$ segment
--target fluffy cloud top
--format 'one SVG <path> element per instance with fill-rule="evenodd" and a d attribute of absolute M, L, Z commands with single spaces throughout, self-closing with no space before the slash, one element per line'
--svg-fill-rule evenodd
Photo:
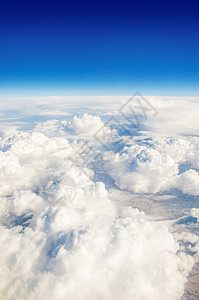
<path fill-rule="evenodd" d="M 191 211 L 191 216 L 196 218 L 199 219 L 199 208 L 192 208 Z"/>
<path fill-rule="evenodd" d="M 82 300 L 91 298 L 116 300 L 121 299 L 150 300 L 177 300 L 183 295 L 185 282 L 194 262 L 194 258 L 179 251 L 179 245 L 164 223 L 150 220 L 144 213 L 132 208 L 118 208 L 109 198 L 109 194 L 102 182 L 91 182 L 92 171 L 86 175 L 78 163 L 79 155 L 78 149 L 81 145 L 74 141 L 70 142 L 64 137 L 50 137 L 38 131 L 20 133 L 7 139 L 1 140 L 0 188 L 0 216 L 1 224 L 0 228 L 1 250 L 0 262 L 2 271 L 0 277 L 0 290 L 5 299 L 11 300 L 36 299 L 58 300 L 69 299 Z M 124 175 L 127 169 L 126 179 L 117 183 L 129 187 L 132 181 L 128 176 L 132 173 L 138 173 L 143 184 L 140 189 L 158 190 L 163 188 L 162 179 L 177 174 L 178 167 L 173 158 L 168 154 L 163 155 L 156 149 L 149 149 L 145 146 L 134 145 L 128 148 L 120 155 L 113 156 L 112 166 L 114 171 L 109 173 L 115 177 L 117 161 L 122 162 L 117 170 L 118 177 Z M 57 195 L 52 193 L 44 197 L 42 192 L 50 191 L 52 186 L 58 185 L 58 189 L 65 176 L 71 176 L 76 183 L 77 193 L 73 202 L 69 205 L 64 197 L 53 205 Z M 138 187 L 138 178 L 135 177 L 133 187 Z M 158 180 L 155 184 L 149 180 L 151 176 Z"/>
<path fill-rule="evenodd" d="M 86 113 L 81 117 L 74 116 L 73 120 L 72 125 L 75 131 L 79 134 L 84 135 L 82 136 L 88 135 L 90 136 L 95 134 L 103 125 L 103 123 L 99 117 L 100 116 L 94 116 Z"/>
<path fill-rule="evenodd" d="M 199 144 L 196 138 L 182 137 L 170 138 L 158 135 L 151 138 L 150 133 L 145 132 L 136 137 L 126 137 L 123 151 L 116 153 L 99 148 L 93 137 L 102 128 L 106 128 L 106 133 L 117 135 L 117 131 L 104 124 L 98 116 L 85 114 L 81 117 L 74 117 L 72 121 L 49 120 L 44 123 L 38 123 L 35 129 L 25 132 L 18 132 L 14 135 L 0 139 L 0 247 L 1 257 L 0 292 L 6 300 L 44 299 L 62 300 L 67 299 L 83 300 L 91 298 L 95 300 L 116 300 L 121 299 L 148 300 L 174 300 L 181 299 L 187 277 L 198 257 L 199 243 L 195 235 L 185 234 L 181 236 L 174 235 L 166 222 L 153 220 L 140 211 L 112 201 L 107 190 L 102 182 L 95 182 L 93 164 L 87 164 L 81 153 L 84 142 L 79 140 L 91 141 L 96 151 L 101 154 L 105 163 L 104 169 L 100 170 L 103 174 L 112 177 L 116 186 L 111 187 L 117 191 L 117 187 L 135 193 L 150 193 L 154 194 L 178 187 L 184 194 L 199 195 L 199 165 L 198 154 Z M 194 242 L 195 255 L 187 255 L 177 241 L 181 240 Z M 167 103 L 159 101 L 159 105 L 169 111 L 175 106 L 175 101 Z M 198 209 L 191 209 L 191 215 L 198 218 Z M 67 200 L 74 188 L 75 194 L 71 202 Z M 149 126 L 154 129 L 157 124 L 147 120 Z M 71 178 L 75 184 L 71 187 L 66 178 Z M 61 112 L 61 106 L 56 109 Z M 164 119 L 165 115 L 159 117 Z"/>
<path fill-rule="evenodd" d="M 186 139 L 174 138 L 176 139 L 164 138 L 160 138 L 157 140 L 155 139 L 136 141 L 131 146 L 127 147 L 120 153 L 107 153 L 106 156 L 107 162 L 106 166 L 107 170 L 115 181 L 116 185 L 123 189 L 127 189 L 136 193 L 155 193 L 169 190 L 172 188 L 177 188 L 190 195 L 199 195 L 199 176 L 198 172 L 190 168 L 180 174 L 180 168 L 185 164 L 189 167 L 189 165 L 197 166 L 198 160 L 198 146 Z"/>
<path fill-rule="evenodd" d="M 165 225 L 149 221 L 144 214 L 135 209 L 125 209 L 116 214 L 114 208 L 106 196 L 98 196 L 98 188 L 87 191 L 85 198 L 85 209 L 64 207 L 60 208 L 48 208 L 37 217 L 32 225 L 22 230 L 22 226 L 17 226 L 10 229 L 1 226 L 1 260 L 2 270 L 0 284 L 1 291 L 7 299 L 40 299 L 44 298 L 48 300 L 55 299 L 88 299 L 92 294 L 92 299 L 133 299 L 146 299 L 156 300 L 179 299 L 182 295 L 187 276 L 193 265 L 194 261 L 192 257 L 178 254 L 178 245 Z"/>

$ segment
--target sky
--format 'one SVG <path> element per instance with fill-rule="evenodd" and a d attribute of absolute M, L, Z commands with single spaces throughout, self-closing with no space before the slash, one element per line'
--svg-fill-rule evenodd
<path fill-rule="evenodd" d="M 149 95 L 162 95 L 199 96 L 199 31 L 198 4 L 190 1 L 183 3 L 183 1 L 105 1 L 50 1 L 46 2 L 32 1 L 14 1 L 3 1 L 0 8 L 0 97 L 28 96 L 77 95 L 127 95 L 132 94 L 136 91 Z"/>

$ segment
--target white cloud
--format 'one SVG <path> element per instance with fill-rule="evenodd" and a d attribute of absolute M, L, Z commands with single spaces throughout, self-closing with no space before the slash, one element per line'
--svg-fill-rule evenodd
<path fill-rule="evenodd" d="M 135 209 L 123 209 L 118 216 L 114 216 L 114 208 L 106 205 L 108 200 L 105 195 L 104 204 L 97 213 L 96 207 L 91 207 L 86 205 L 85 209 L 79 210 L 65 207 L 49 209 L 39 215 L 33 227 L 28 227 L 24 230 L 18 226 L 10 230 L 1 226 L 1 264 L 3 268 L 1 275 L 0 287 L 6 298 L 11 299 L 53 299 L 87 299 L 92 295 L 92 299 L 145 299 L 158 300 L 177 299 L 182 296 L 184 284 L 189 271 L 193 265 L 194 259 L 188 256 L 176 254 L 179 247 L 165 225 L 149 221 L 144 214 Z M 84 200 L 92 202 L 93 193 Z"/>
<path fill-rule="evenodd" d="M 55 110 L 44 110 L 44 111 L 37 113 L 37 115 L 44 116 L 67 116 L 71 114 L 68 113 L 63 111 Z"/>
<path fill-rule="evenodd" d="M 199 173 L 194 170 L 190 169 L 185 172 L 181 174 L 176 177 L 175 187 L 176 187 L 182 190 L 183 192 L 184 193 L 197 196 L 198 194 L 199 196 Z"/>
<path fill-rule="evenodd" d="M 123 299 L 146 300 L 176 300 L 182 297 L 187 276 L 198 259 L 199 247 L 198 238 L 192 234 L 173 234 L 167 226 L 168 222 L 154 221 L 142 212 L 124 205 L 122 197 L 115 185 L 109 193 L 102 182 L 93 182 L 93 165 L 88 163 L 80 154 L 85 140 L 91 142 L 97 152 L 101 151 L 92 135 L 105 126 L 100 117 L 86 113 L 82 116 L 74 117 L 72 121 L 52 120 L 38 123 L 34 129 L 26 132 L 16 132 L 8 137 L 0 139 L 0 203 L 0 263 L 2 271 L 0 275 L 0 293 L 8 300 L 39 299 L 54 300 L 73 299 L 78 300 L 91 299 L 114 300 Z M 154 194 L 176 188 L 187 194 L 199 195 L 199 164 L 198 155 L 199 143 L 197 137 L 179 136 L 182 132 L 186 134 L 193 133 L 197 134 L 196 118 L 198 103 L 193 99 L 180 102 L 176 99 L 167 99 L 152 97 L 151 101 L 158 111 L 157 118 L 148 118 L 145 122 L 146 130 L 136 137 L 121 137 L 126 146 L 121 153 L 105 152 L 105 150 L 99 153 L 107 160 L 103 175 L 111 176 L 118 187 L 129 191 L 128 199 L 137 197 L 131 193 L 140 193 L 139 200 L 146 193 Z M 42 97 L 39 101 L 41 109 L 35 99 L 31 103 L 31 112 L 41 115 L 47 113 L 61 115 L 78 107 L 80 99 L 70 98 L 66 108 L 66 98 L 51 97 L 50 106 L 44 107 L 50 99 Z M 75 184 L 76 193 L 71 204 L 67 203 L 67 176 L 71 177 Z M 179 240 L 194 242 L 193 250 L 197 253 L 191 257 L 178 244 Z M 108 106 L 116 112 L 120 106 L 119 102 L 127 97 L 111 97 Z M 108 98 L 95 98 L 95 102 L 89 107 L 107 114 L 107 110 L 99 100 Z M 29 109 L 24 99 L 21 104 L 15 103 L 15 108 L 23 114 Z M 192 208 L 191 215 L 198 218 L 198 208 Z M 119 138 L 116 130 L 111 130 L 107 125 L 106 132 L 112 133 Z M 166 196 L 154 196 L 158 199 L 172 198 L 168 191 Z M 6 111 L 6 106 L 0 102 L 1 108 Z M 151 202 L 154 195 L 149 195 Z M 87 105 L 91 104 L 90 97 Z M 63 188 L 66 193 L 61 194 Z M 117 107 L 113 106 L 114 101 Z"/>
<path fill-rule="evenodd" d="M 197 145 L 196 145 L 185 138 L 176 139 L 166 138 L 155 138 L 151 140 L 141 141 L 137 140 L 129 147 L 125 147 L 121 153 L 114 154 L 112 153 L 106 154 L 107 161 L 106 168 L 114 180 L 116 185 L 123 189 L 126 189 L 135 193 L 155 193 L 168 190 L 172 188 L 177 188 L 188 194 L 195 195 L 199 195 L 199 187 L 198 172 L 194 170 L 190 169 L 187 170 L 181 174 L 179 172 L 181 165 L 186 164 L 194 165 L 197 156 Z"/>
<path fill-rule="evenodd" d="M 55 120 L 48 120 L 48 121 L 41 123 L 43 122 L 38 122 L 35 128 L 34 129 L 35 132 L 41 132 L 50 137 L 53 136 L 65 135 L 67 134 L 67 130 L 70 130 L 71 128 L 71 122 Z"/>
<path fill-rule="evenodd" d="M 116 134 L 117 130 L 112 130 L 110 127 L 105 125 L 101 120 L 99 116 L 90 115 L 86 113 L 80 117 L 74 116 L 72 123 L 72 127 L 76 133 L 78 135 L 82 138 L 87 139 L 93 139 L 96 144 L 98 143 L 96 137 L 95 139 L 95 134 L 99 138 L 103 140 L 103 135 L 106 134 L 106 136 L 110 136 L 112 134 Z"/>
<path fill-rule="evenodd" d="M 86 113 L 81 117 L 74 116 L 72 124 L 73 127 L 76 132 L 83 135 L 94 135 L 103 125 L 103 123 L 99 117 L 100 116 L 94 116 Z"/>
<path fill-rule="evenodd" d="M 162 132 L 168 136 L 171 135 L 173 136 L 181 134 L 190 135 L 199 135 L 198 121 L 199 97 L 164 97 L 152 96 L 150 97 L 146 97 L 149 102 L 155 107 L 158 112 L 157 117 L 153 118 L 148 117 L 146 123 L 148 130 L 149 128 L 153 131 L 158 132 Z"/>
<path fill-rule="evenodd" d="M 101 182 L 93 183 L 89 177 L 84 174 L 76 164 L 80 158 L 77 150 L 82 146 L 75 142 L 70 142 L 64 137 L 49 137 L 38 131 L 19 133 L 12 137 L 1 141 L 1 146 L 4 150 L 1 154 L 0 174 L 1 190 L 1 255 L 0 262 L 2 270 L 0 277 L 0 290 L 5 299 L 11 300 L 36 299 L 58 300 L 67 299 L 89 299 L 92 294 L 92 299 L 131 299 L 140 300 L 144 299 L 159 300 L 178 299 L 182 296 L 186 279 L 194 263 L 194 258 L 178 252 L 179 247 L 173 236 L 163 223 L 149 220 L 146 215 L 136 209 L 116 207 L 109 197 L 109 193 Z M 145 180 L 153 174 L 158 181 L 158 176 L 171 176 L 177 172 L 175 160 L 168 155 L 161 155 L 159 151 L 141 146 L 135 145 L 126 150 L 121 157 L 114 155 L 114 162 L 121 161 L 120 168 L 116 172 L 123 174 L 127 166 L 129 172 L 136 167 Z M 66 201 L 50 207 L 57 195 L 53 194 L 45 198 L 41 192 L 47 190 L 56 182 L 61 181 L 64 175 L 70 175 L 76 183 L 77 189 L 77 195 L 69 207 Z M 161 187 L 161 179 L 154 186 L 152 181 L 147 183 L 147 188 L 152 189 Z M 24 219 L 29 217 L 32 212 L 35 217 L 32 221 Z M 131 164 L 132 159 L 137 159 L 135 166 Z M 71 165 L 70 158 L 74 159 L 75 163 Z"/>
<path fill-rule="evenodd" d="M 192 208 L 190 214 L 191 216 L 196 218 L 199 219 L 199 208 Z"/>

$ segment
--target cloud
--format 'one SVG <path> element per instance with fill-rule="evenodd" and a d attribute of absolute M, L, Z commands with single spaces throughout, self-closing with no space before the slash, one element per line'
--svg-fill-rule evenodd
<path fill-rule="evenodd" d="M 119 136 L 118 131 L 112 129 L 97 116 L 86 113 L 81 116 L 78 112 L 79 99 L 73 104 L 74 97 L 66 104 L 66 98 L 52 98 L 39 99 L 41 108 L 35 98 L 31 103 L 34 114 L 57 114 L 56 119 L 67 111 L 72 114 L 74 110 L 79 114 L 70 121 L 52 120 L 38 123 L 34 129 L 26 131 L 8 131 L 9 136 L 0 139 L 0 263 L 2 271 L 0 275 L 0 292 L 6 300 L 29 299 L 64 300 L 104 299 L 113 300 L 123 299 L 146 300 L 176 300 L 182 297 L 189 272 L 198 260 L 199 247 L 198 237 L 190 233 L 176 234 L 167 222 L 154 220 L 137 209 L 128 206 L 137 196 L 132 193 L 139 193 L 139 199 L 143 198 L 143 193 L 149 193 L 148 199 L 169 199 L 169 189 L 179 189 L 184 193 L 197 196 L 199 192 L 199 166 L 198 153 L 199 145 L 198 138 L 184 134 L 198 134 L 198 128 L 196 124 L 198 103 L 193 99 L 189 100 L 167 99 L 152 97 L 150 101 L 158 111 L 157 117 L 144 120 L 144 131 L 137 132 L 135 136 Z M 100 148 L 94 137 L 97 131 L 99 137 L 103 138 L 104 131 L 100 129 L 105 129 L 106 134 L 114 135 L 116 142 L 122 142 L 123 150 L 119 153 Z M 101 154 L 104 164 L 100 170 L 102 177 L 94 176 L 96 171 L 93 164 L 97 160 L 94 155 L 88 163 L 88 155 L 83 150 L 86 141 L 89 141 L 97 154 Z M 108 109 L 96 98 L 94 104 L 89 107 L 107 114 Z M 26 114 L 30 109 L 23 100 L 19 106 L 16 102 L 15 107 L 21 115 Z M 194 254 L 190 257 L 180 241 L 192 243 L 189 247 Z M 114 115 L 120 107 L 119 101 L 127 97 L 119 97 L 114 108 Z M 193 208 L 189 215 L 198 218 L 198 208 Z M 112 107 L 117 98 L 111 96 L 108 108 Z M 71 201 L 66 201 L 72 189 L 76 189 Z M 107 184 L 107 176 L 110 180 L 110 192 L 106 188 L 102 180 Z M 124 198 L 121 189 L 128 190 L 128 199 Z M 72 188 L 66 178 L 71 178 L 74 183 Z M 168 190 L 168 195 L 156 195 Z M 4 111 L 6 116 L 6 106 L 1 103 Z M 49 100 L 51 105 L 46 107 Z"/>
<path fill-rule="evenodd" d="M 192 208 L 190 214 L 192 217 L 199 219 L 199 208 Z"/>
<path fill-rule="evenodd" d="M 94 116 L 86 113 L 81 117 L 74 116 L 72 124 L 73 127 L 76 132 L 82 134 L 83 136 L 86 135 L 94 135 L 103 125 L 103 123 L 99 117 L 100 116 Z"/>
<path fill-rule="evenodd" d="M 198 194 L 199 196 L 199 173 L 194 170 L 190 169 L 176 177 L 176 181 L 175 186 L 176 187 L 182 190 L 183 192 L 184 193 L 197 196 Z"/>
<path fill-rule="evenodd" d="M 197 143 L 196 145 L 187 139 L 177 138 L 173 139 L 169 138 L 161 138 L 157 138 L 142 140 L 137 139 L 133 143 L 133 145 L 127 146 L 124 149 L 121 153 L 106 153 L 105 158 L 109 161 L 106 165 L 107 170 L 114 180 L 116 185 L 122 189 L 126 189 L 135 193 L 156 193 L 172 189 L 173 188 L 177 188 L 190 195 L 199 195 L 199 187 L 198 172 L 188 167 L 193 164 L 195 166 L 195 161 L 197 157 Z M 188 168 L 185 172 L 180 173 L 180 169 L 184 167 Z"/>
<path fill-rule="evenodd" d="M 34 127 L 34 132 L 41 132 L 50 137 L 53 136 L 66 135 L 68 130 L 70 133 L 71 127 L 71 122 L 56 120 L 48 120 L 48 121 L 41 123 L 43 122 L 38 122 L 35 128 Z"/>
<path fill-rule="evenodd" d="M 37 115 L 46 116 L 66 116 L 70 115 L 69 113 L 57 110 L 45 110 L 43 111 L 38 113 Z"/>
<path fill-rule="evenodd" d="M 98 201 L 104 201 L 105 205 L 101 205 L 101 210 L 97 210 L 88 204 L 84 209 L 79 210 L 67 207 L 47 209 L 36 218 L 34 225 L 23 230 L 20 226 L 10 229 L 1 226 L 1 263 L 3 270 L 1 277 L 1 288 L 4 292 L 5 297 L 9 299 L 51 299 L 87 299 L 92 295 L 93 299 L 146 299 L 179 299 L 182 295 L 186 278 L 193 265 L 194 261 L 192 257 L 177 253 L 178 245 L 165 225 L 149 221 L 144 214 L 135 209 L 125 209 L 115 216 L 115 211 L 110 202 L 107 209 L 107 198 L 98 198 L 97 194 Z M 85 201 L 92 202 L 92 197 L 99 192 L 95 190 L 87 194 Z"/>
<path fill-rule="evenodd" d="M 86 113 L 82 115 L 84 116 L 79 117 L 75 116 L 74 117 L 72 122 L 72 126 L 76 133 L 77 134 L 84 138 L 89 138 L 95 139 L 95 141 L 97 144 L 97 140 L 95 138 L 96 133 L 98 137 L 98 138 L 102 137 L 105 132 L 107 134 L 105 135 L 110 135 L 117 132 L 115 131 L 117 130 L 112 130 L 110 127 L 105 125 L 101 120 L 99 116 L 90 115 Z"/>
<path fill-rule="evenodd" d="M 169 97 L 149 96 L 151 97 L 146 97 L 149 102 L 155 107 L 158 112 L 157 116 L 154 118 L 147 117 L 146 123 L 148 130 L 155 132 L 161 132 L 168 136 L 183 135 L 199 135 L 198 125 L 198 121 L 199 97 Z"/>
<path fill-rule="evenodd" d="M 178 300 L 184 292 L 184 285 L 195 261 L 194 258 L 179 251 L 179 246 L 171 232 L 164 222 L 153 221 L 137 209 L 119 206 L 110 200 L 109 193 L 102 182 L 92 182 L 92 169 L 86 174 L 82 171 L 87 168 L 80 158 L 79 151 L 82 144 L 75 141 L 68 141 L 65 136 L 48 136 L 37 128 L 38 131 L 20 132 L 11 137 L 1 140 L 0 165 L 1 198 L 0 215 L 1 224 L 0 229 L 1 254 L 0 261 L 2 271 L 0 275 L 0 290 L 5 298 L 9 300 L 38 299 L 56 300 L 71 299 L 108 299 L 112 300 L 125 299 Z M 135 145 L 125 149 L 121 156 L 115 154 L 113 158 L 112 167 L 114 171 L 110 174 L 124 175 L 127 169 L 127 176 L 137 170 L 142 177 L 144 185 L 140 188 L 155 190 L 162 188 L 161 178 L 172 176 L 177 173 L 178 167 L 173 158 L 168 154 L 163 155 L 157 149 L 141 146 Z M 71 176 L 76 183 L 77 193 L 73 202 L 69 205 L 64 197 L 53 205 L 56 193 L 48 194 L 56 184 L 59 188 L 64 176 Z M 127 178 L 120 178 L 121 185 L 129 187 L 132 182 Z M 86 122 L 85 129 L 93 119 L 86 116 L 82 119 Z M 158 181 L 154 184 L 149 179 L 152 175 Z M 133 187 L 138 187 L 138 183 L 135 178 Z M 119 161 L 121 167 L 115 167 Z M 58 126 L 50 122 L 50 126 Z"/>

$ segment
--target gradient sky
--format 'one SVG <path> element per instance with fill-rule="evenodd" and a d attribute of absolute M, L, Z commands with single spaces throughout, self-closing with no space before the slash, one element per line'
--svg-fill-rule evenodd
<path fill-rule="evenodd" d="M 199 95 L 199 8 L 197 4 L 190 1 L 185 2 L 179 1 L 112 1 L 67 1 L 63 2 L 59 1 L 47 2 L 28 1 L 24 2 L 18 1 L 12 2 L 8 0 L 0 4 L 0 96 L 67 95 L 78 95 L 133 94 L 137 89 L 142 93 L 154 95 Z"/>

